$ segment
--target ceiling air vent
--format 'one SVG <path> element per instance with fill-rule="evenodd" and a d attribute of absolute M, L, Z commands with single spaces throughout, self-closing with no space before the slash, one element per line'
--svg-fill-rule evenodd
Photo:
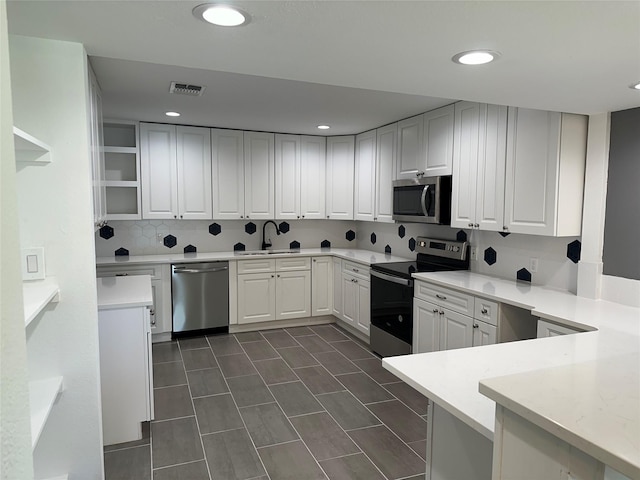
<path fill-rule="evenodd" d="M 194 96 L 201 96 L 205 89 L 205 87 L 197 85 L 188 84 L 184 83 L 172 82 L 170 88 L 170 93 L 185 95 Z"/>

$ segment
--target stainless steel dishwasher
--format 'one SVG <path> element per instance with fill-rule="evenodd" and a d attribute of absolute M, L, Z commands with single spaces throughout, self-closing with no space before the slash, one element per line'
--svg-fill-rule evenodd
<path fill-rule="evenodd" d="M 208 333 L 221 333 L 228 332 L 229 326 L 229 281 L 228 262 L 219 262 L 172 264 L 172 308 L 173 316 L 172 327 L 173 337 L 185 336 Z"/>

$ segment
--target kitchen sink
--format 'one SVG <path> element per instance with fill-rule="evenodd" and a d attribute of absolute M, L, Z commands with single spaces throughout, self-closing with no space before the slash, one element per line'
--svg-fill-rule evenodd
<path fill-rule="evenodd" d="M 284 249 L 282 250 L 270 250 L 248 251 L 239 251 L 235 252 L 236 255 L 243 256 L 256 256 L 260 255 L 281 254 L 299 254 L 301 250 L 289 249 Z"/>

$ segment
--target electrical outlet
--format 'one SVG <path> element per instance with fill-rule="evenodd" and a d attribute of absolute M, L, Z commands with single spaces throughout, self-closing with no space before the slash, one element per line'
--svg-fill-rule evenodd
<path fill-rule="evenodd" d="M 470 251 L 471 259 L 471 260 L 476 261 L 477 261 L 477 247 L 471 247 Z"/>
<path fill-rule="evenodd" d="M 163 241 L 163 235 L 161 233 L 157 233 L 156 238 L 158 243 L 162 243 Z"/>
<path fill-rule="evenodd" d="M 539 259 L 534 257 L 530 258 L 530 269 L 529 269 L 531 273 L 536 273 L 538 269 L 538 267 Z"/>

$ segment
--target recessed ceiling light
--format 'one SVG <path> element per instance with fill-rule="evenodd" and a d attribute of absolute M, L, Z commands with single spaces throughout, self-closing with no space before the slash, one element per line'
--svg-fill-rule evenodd
<path fill-rule="evenodd" d="M 500 56 L 499 52 L 487 50 L 473 50 L 459 53 L 452 57 L 452 61 L 459 64 L 468 65 L 478 65 L 485 64 L 491 62 L 495 60 Z"/>
<path fill-rule="evenodd" d="M 175 117 L 179 117 L 181 114 L 177 112 L 171 111 L 169 111 L 165 113 L 166 116 Z"/>
<path fill-rule="evenodd" d="M 318 129 L 325 130 L 330 129 L 330 126 L 326 125 L 318 125 L 317 127 Z"/>
<path fill-rule="evenodd" d="M 193 10 L 193 14 L 197 18 L 218 26 L 235 26 L 246 25 L 249 21 L 250 18 L 248 14 L 228 5 L 208 3 L 197 6 Z"/>
<path fill-rule="evenodd" d="M 640 82 L 637 83 L 633 85 L 630 85 L 630 87 L 628 87 L 636 90 L 640 90 Z"/>

